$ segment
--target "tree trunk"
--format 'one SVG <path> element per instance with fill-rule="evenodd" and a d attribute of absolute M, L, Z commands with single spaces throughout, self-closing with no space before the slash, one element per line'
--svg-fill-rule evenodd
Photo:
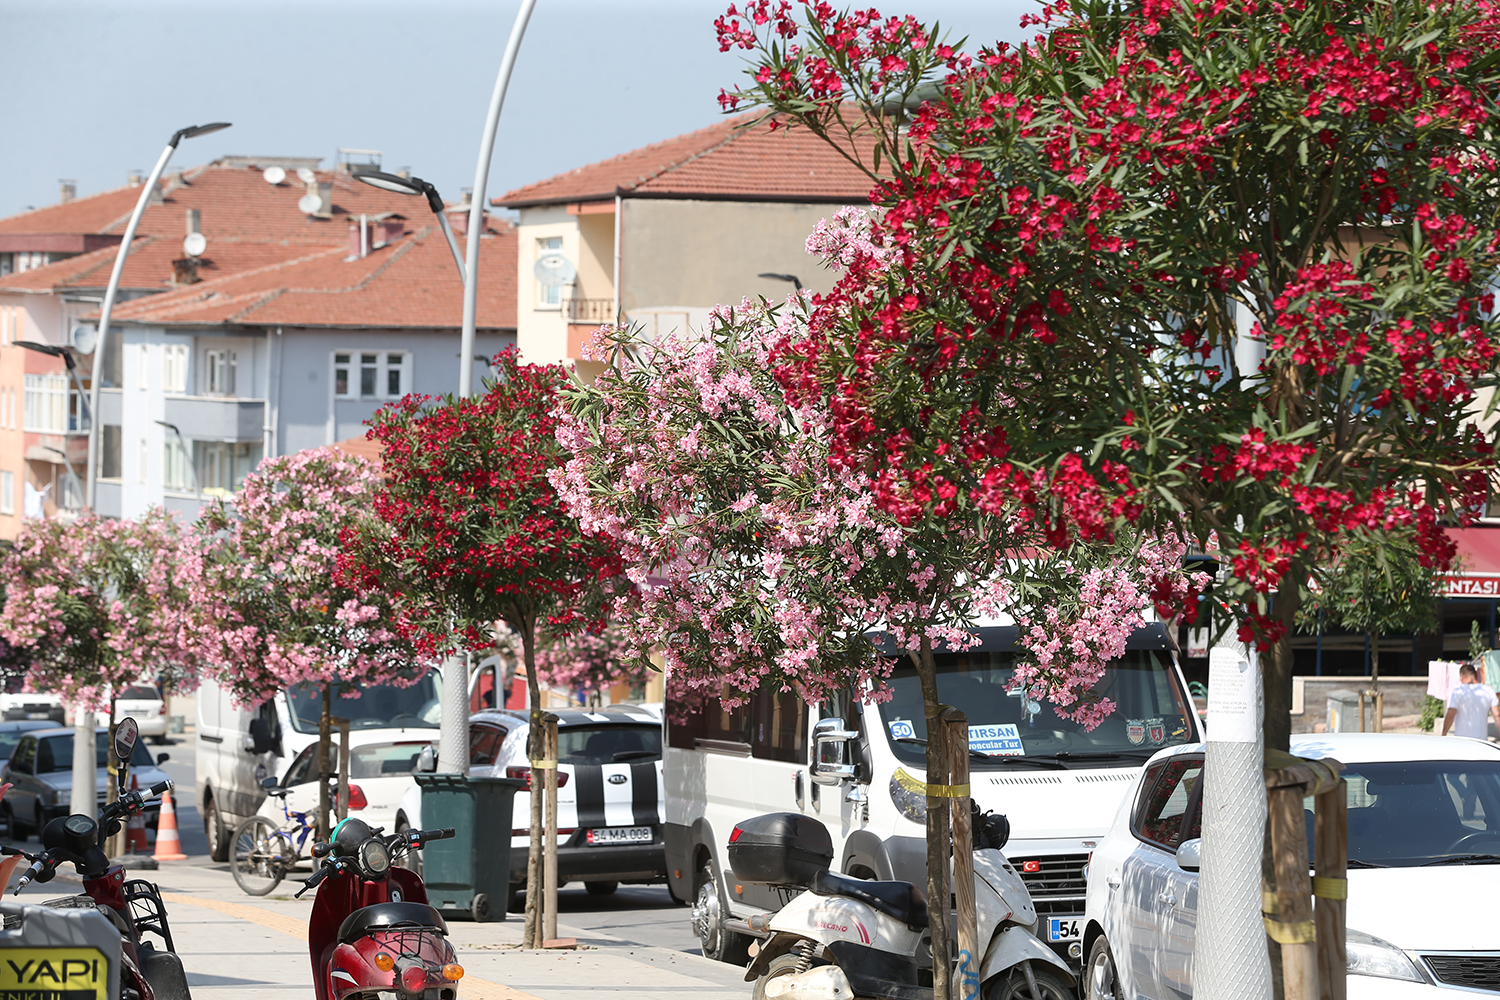
<path fill-rule="evenodd" d="M 122 763 L 118 758 L 115 751 L 114 739 L 118 723 L 117 714 L 118 699 L 111 690 L 109 724 L 107 728 L 106 753 L 107 768 L 105 798 L 106 807 L 117 801 L 120 793 L 119 778 Z M 108 838 L 105 850 L 108 857 L 112 858 L 121 856 L 124 852 L 125 834 L 123 825 L 121 830 Z"/>
<path fill-rule="evenodd" d="M 527 869 L 524 940 L 527 947 L 539 949 L 542 945 L 543 916 L 542 911 L 543 823 L 543 783 L 534 766 L 531 771 L 529 800 L 530 814 L 529 820 L 530 840 Z M 528 618 L 520 626 L 530 705 L 527 753 L 530 762 L 544 759 L 542 710 L 540 706 L 539 685 L 535 664 L 535 639 L 534 622 Z"/>
<path fill-rule="evenodd" d="M 1379 688 L 1380 673 L 1379 662 L 1379 635 L 1372 633 L 1367 633 L 1367 640 L 1370 644 L 1371 656 L 1371 683 L 1368 691 L 1371 701 L 1372 725 L 1372 732 L 1383 732 L 1383 700 Z"/>
<path fill-rule="evenodd" d="M 1261 657 L 1264 689 L 1264 745 L 1269 749 L 1289 750 L 1294 656 L 1291 643 L 1296 615 L 1301 603 L 1301 582 L 1306 580 L 1306 569 L 1299 563 L 1293 563 L 1291 570 L 1282 579 L 1295 585 L 1282 587 L 1275 595 L 1273 614 L 1284 626 L 1282 638 Z"/>
<path fill-rule="evenodd" d="M 317 840 L 330 841 L 331 831 L 330 817 L 331 803 L 328 784 L 328 760 L 331 747 L 331 684 L 324 684 L 319 726 L 318 772 L 319 782 L 319 796 L 316 832 Z"/>
<path fill-rule="evenodd" d="M 948 798 L 928 796 L 926 802 L 927 890 L 933 963 L 934 1000 L 951 1000 L 948 922 L 949 907 L 948 870 L 948 849 L 950 838 Z M 946 743 L 940 719 L 935 664 L 930 639 L 924 634 L 916 660 L 923 698 L 926 727 L 926 784 L 931 785 L 948 783 Z"/>

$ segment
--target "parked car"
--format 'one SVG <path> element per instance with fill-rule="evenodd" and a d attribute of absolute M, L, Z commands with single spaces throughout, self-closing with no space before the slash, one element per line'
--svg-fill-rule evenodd
<path fill-rule="evenodd" d="M 1346 924 L 1350 1000 L 1447 995 L 1438 988 L 1500 991 L 1500 958 L 1489 922 L 1490 904 L 1500 890 L 1500 748 L 1479 740 L 1391 734 L 1293 735 L 1290 751 L 1305 758 L 1335 758 L 1347 765 L 1349 881 Z M 1161 1000 L 1186 1000 L 1192 996 L 1198 887 L 1196 859 L 1201 826 L 1201 774 L 1205 745 L 1196 743 L 1164 750 L 1151 759 L 1089 863 L 1084 931 L 1086 996 L 1097 999 L 1149 997 Z M 1442 900 L 1442 919 L 1434 919 L 1428 900 Z"/>
<path fill-rule="evenodd" d="M 432 745 L 431 737 L 391 741 L 389 731 L 351 732 L 349 791 L 350 799 L 348 815 L 391 833 L 402 828 L 397 819 L 398 805 L 407 791 L 416 788 L 413 777 L 423 750 Z M 316 812 L 319 798 L 316 743 L 304 748 L 293 761 L 279 784 L 288 789 L 284 809 L 291 812 Z M 281 797 L 266 798 L 258 812 L 279 824 L 285 819 Z M 334 750 L 335 756 L 327 770 L 331 776 L 337 772 L 337 739 L 335 735 Z"/>
<path fill-rule="evenodd" d="M 633 706 L 610 706 L 597 712 L 559 710 L 558 885 L 581 880 L 591 894 L 613 893 L 620 883 L 652 883 L 666 880 L 663 834 L 662 727 L 659 720 Z M 529 782 L 532 774 L 525 748 L 530 725 L 525 713 L 494 709 L 470 716 L 471 775 L 520 778 Z M 529 843 L 530 791 L 522 789 L 513 797 L 511 882 L 518 890 L 524 883 Z M 398 810 L 397 829 L 422 826 L 419 788 L 409 790 Z"/>
<path fill-rule="evenodd" d="M 23 841 L 56 816 L 68 814 L 70 804 L 74 740 L 74 729 L 53 727 L 24 733 L 0 773 L 0 783 L 10 782 L 13 786 L 0 801 L 0 814 L 12 838 Z M 143 743 L 137 742 L 129 771 L 143 788 L 170 778 L 159 766 L 170 758 L 168 753 L 159 753 L 154 759 Z M 95 743 L 97 803 L 101 808 L 105 801 L 108 776 L 106 765 L 108 729 L 97 729 Z M 161 800 L 152 799 L 145 813 L 147 825 L 155 829 Z"/>
<path fill-rule="evenodd" d="M 134 718 L 138 723 L 141 736 L 150 738 L 157 744 L 168 743 L 167 728 L 167 707 L 163 696 L 154 685 L 138 684 L 126 687 L 115 697 L 114 718 L 116 722 L 127 717 Z M 96 725 L 106 725 L 107 713 L 97 713 Z"/>
<path fill-rule="evenodd" d="M 0 717 L 5 721 L 32 720 L 48 720 L 57 726 L 66 722 L 66 711 L 60 698 L 54 694 L 39 692 L 26 692 L 21 690 L 23 682 L 20 678 L 12 678 L 0 696 Z"/>

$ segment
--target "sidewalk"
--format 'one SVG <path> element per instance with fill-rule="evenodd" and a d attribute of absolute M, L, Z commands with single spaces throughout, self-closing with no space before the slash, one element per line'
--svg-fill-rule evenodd
<path fill-rule="evenodd" d="M 313 893 L 298 901 L 291 898 L 301 883 L 288 879 L 269 897 L 251 897 L 241 893 L 225 865 L 196 861 L 164 862 L 158 872 L 131 873 L 157 882 L 164 893 L 175 941 L 197 1000 L 263 1000 L 274 995 L 280 1000 L 313 1000 L 310 965 L 305 943 Z M 458 996 L 475 1000 L 580 1000 L 602 993 L 621 999 L 682 996 L 702 1000 L 746 1000 L 752 991 L 741 970 L 691 954 L 630 943 L 595 932 L 558 925 L 559 936 L 578 938 L 579 951 L 528 952 L 513 948 L 523 933 L 521 916 L 513 914 L 505 921 L 480 924 L 454 919 L 449 924 L 450 936 L 466 973 Z M 53 884 L 34 887 L 20 897 L 48 898 L 69 890 L 61 877 Z"/>

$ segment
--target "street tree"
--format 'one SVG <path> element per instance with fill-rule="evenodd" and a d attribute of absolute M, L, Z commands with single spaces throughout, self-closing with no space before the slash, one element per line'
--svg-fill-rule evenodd
<path fill-rule="evenodd" d="M 376 587 L 346 581 L 335 572 L 343 538 L 368 516 L 380 477 L 374 464 L 331 448 L 320 448 L 263 460 L 244 482 L 231 504 L 219 499 L 203 513 L 185 569 L 195 620 L 196 649 L 207 673 L 240 704 L 253 708 L 292 686 L 304 685 L 321 690 L 318 836 L 325 839 L 329 834 L 331 801 L 327 779 L 332 758 L 331 704 L 334 693 L 356 694 L 361 687 L 374 684 L 409 685 L 425 674 L 431 662 L 390 624 L 395 614 L 390 596 Z"/>
<path fill-rule="evenodd" d="M 776 354 L 780 379 L 794 402 L 827 401 L 831 460 L 870 479 L 877 504 L 905 525 L 966 525 L 974 510 L 1032 517 L 1049 547 L 1108 540 L 1125 525 L 1183 524 L 1199 546 L 1214 535 L 1226 559 L 1216 590 L 1237 605 L 1240 635 L 1264 653 L 1266 744 L 1285 749 L 1290 734 L 1290 634 L 1314 557 L 1338 552 L 1354 530 L 1408 530 L 1422 560 L 1442 564 L 1453 551 L 1438 522 L 1465 523 L 1487 493 L 1496 458 L 1477 417 L 1495 365 L 1493 295 L 1500 203 L 1496 8 L 1487 2 L 1405 6 L 1358 0 L 1056 3 L 1027 21 L 1048 29 L 1025 45 L 960 52 L 915 20 L 809 2 L 799 23 L 790 4 L 756 0 L 718 19 L 720 49 L 750 52 L 749 82 L 720 98 L 727 109 L 747 103 L 824 137 L 868 172 L 880 218 L 871 235 L 880 266 L 857 263 L 813 310 L 806 334 Z"/>
<path fill-rule="evenodd" d="M 598 705 L 603 694 L 615 685 L 626 684 L 634 688 L 642 687 L 655 670 L 652 666 L 625 656 L 627 647 L 616 629 L 609 625 L 597 631 L 572 631 L 541 639 L 535 658 L 540 681 L 575 694 L 585 705 Z"/>
<path fill-rule="evenodd" d="M 1382 731 L 1382 702 L 1378 697 L 1380 674 L 1380 639 L 1392 633 L 1428 634 L 1438 630 L 1442 623 L 1439 610 L 1444 580 L 1452 565 L 1425 558 L 1410 530 L 1386 532 L 1359 531 L 1352 533 L 1339 552 L 1327 561 L 1314 562 L 1312 589 L 1299 614 L 1298 625 L 1305 633 L 1330 625 L 1363 635 L 1370 651 L 1371 681 L 1369 694 L 1375 696 L 1374 731 Z"/>
<path fill-rule="evenodd" d="M 397 601 L 396 625 L 425 655 L 437 656 L 464 649 L 482 650 L 494 645 L 494 624 L 500 621 L 520 638 L 531 698 L 530 760 L 542 760 L 542 725 L 537 656 L 539 631 L 554 635 L 602 628 L 605 593 L 619 574 L 620 561 L 613 541 L 584 535 L 560 501 L 546 475 L 568 457 L 555 438 L 559 389 L 567 378 L 560 367 L 522 364 L 513 348 L 495 356 L 483 393 L 469 398 L 409 396 L 376 412 L 368 436 L 381 444 L 384 478 L 369 500 L 375 517 L 353 538 L 340 567 L 346 578 L 384 587 Z M 531 847 L 527 876 L 526 941 L 535 948 L 541 945 L 542 797 L 538 781 L 531 799 Z"/>
<path fill-rule="evenodd" d="M 927 521 L 908 526 L 879 505 L 868 478 L 830 463 L 829 412 L 814 399 L 790 406 L 770 364 L 778 346 L 803 333 L 805 300 L 795 299 L 780 310 L 753 303 L 716 311 L 702 336 L 646 338 L 629 330 L 605 329 L 597 346 L 606 366 L 591 384 L 568 390 L 569 413 L 557 433 L 573 458 L 552 478 L 585 530 L 618 540 L 632 587 L 616 599 L 613 618 L 638 662 L 657 649 L 680 697 L 736 707 L 759 687 L 798 692 L 809 704 L 830 700 L 846 690 L 879 698 L 894 661 L 876 654 L 867 632 L 886 630 L 917 667 L 926 715 L 913 737 L 926 740 L 928 782 L 943 786 L 948 770 L 944 739 L 928 739 L 941 712 L 934 649 L 963 649 L 975 643 L 972 625 L 1005 609 L 1022 625 L 1020 642 L 1030 655 L 1017 667 L 1018 680 L 1091 729 L 1114 708 L 1091 690 L 1154 598 L 1180 605 L 1190 584 L 1179 568 L 1183 546 L 1143 539 L 1137 565 L 1095 565 L 1058 558 L 1034 566 L 1027 528 L 983 516 L 961 526 Z M 949 834 L 946 789 L 936 788 L 926 800 L 929 898 L 947 898 Z M 933 909 L 936 989 L 947 991 L 946 914 Z M 859 219 L 820 230 L 832 260 L 861 235 Z"/>

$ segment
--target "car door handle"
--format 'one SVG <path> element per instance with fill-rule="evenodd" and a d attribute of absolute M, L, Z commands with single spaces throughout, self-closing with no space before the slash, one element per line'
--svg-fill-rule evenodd
<path fill-rule="evenodd" d="M 1120 877 L 1116 874 L 1106 876 L 1106 883 L 1110 889 L 1119 889 L 1121 882 Z"/>
<path fill-rule="evenodd" d="M 1163 892 L 1158 894 L 1157 898 L 1158 902 L 1164 903 L 1168 906 L 1174 906 L 1176 901 L 1174 895 L 1170 892 Z"/>

